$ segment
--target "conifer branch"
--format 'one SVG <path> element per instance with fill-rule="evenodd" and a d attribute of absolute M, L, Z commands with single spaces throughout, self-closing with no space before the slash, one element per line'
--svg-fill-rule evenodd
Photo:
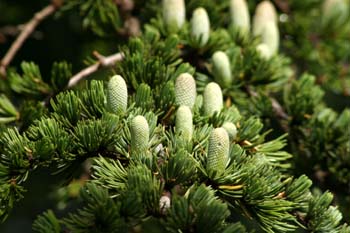
<path fill-rule="evenodd" d="M 6 78 L 6 70 L 8 65 L 10 64 L 17 52 L 22 46 L 25 41 L 31 34 L 39 24 L 42 21 L 46 18 L 51 15 L 61 6 L 63 1 L 59 0 L 53 0 L 50 5 L 47 6 L 38 12 L 34 14 L 34 16 L 29 22 L 25 24 L 23 29 L 22 31 L 17 38 L 13 43 L 10 48 L 5 55 L 1 60 L 0 67 L 0 75 L 4 78 Z"/>
<path fill-rule="evenodd" d="M 82 26 L 101 36 L 128 34 L 129 23 L 120 19 L 141 18 L 142 33 L 137 37 L 119 41 L 122 50 L 104 56 L 94 50 L 92 60 L 76 73 L 72 73 L 72 65 L 64 61 L 53 63 L 50 76 L 41 77 L 39 66 L 31 62 L 23 62 L 19 73 L 8 70 L 8 78 L 0 88 L 5 93 L 0 95 L 0 224 L 7 219 L 16 201 L 24 197 L 25 182 L 33 171 L 47 167 L 60 177 L 63 186 L 54 191 L 67 216 L 62 218 L 49 209 L 34 221 L 33 230 L 40 233 L 115 232 L 247 232 L 244 226 L 254 221 L 249 230 L 264 232 L 350 232 L 350 227 L 342 219 L 341 207 L 331 206 L 334 198 L 332 192 L 312 192 L 313 181 L 305 175 L 297 175 L 305 172 L 316 180 L 316 186 L 325 187 L 330 184 L 337 202 L 342 203 L 349 191 L 349 140 L 350 108 L 338 113 L 323 101 L 324 92 L 312 75 L 305 73 L 295 80 L 289 78 L 299 67 L 300 61 L 305 62 L 305 66 L 319 69 L 318 64 L 325 64 L 321 58 L 337 66 L 321 69 L 316 73 L 327 89 L 334 86 L 340 92 L 340 76 L 345 78 L 348 70 L 339 70 L 347 55 L 342 40 L 333 45 L 319 36 L 317 43 L 328 51 L 318 59 L 308 57 L 314 48 L 306 35 L 301 39 L 298 30 L 292 36 L 307 43 L 302 54 L 292 54 L 296 61 L 278 53 L 279 38 L 285 38 L 285 29 L 280 36 L 277 26 L 285 27 L 284 20 L 279 24 L 275 6 L 290 17 L 291 23 L 299 17 L 293 10 L 307 11 L 317 3 L 287 4 L 287 0 L 262 1 L 257 8 L 251 26 L 247 0 L 230 0 L 230 12 L 227 3 L 219 4 L 214 1 L 191 0 L 186 9 L 185 0 L 162 0 L 162 10 L 149 0 L 134 5 L 123 6 L 126 0 L 97 1 L 93 0 L 71 0 L 59 10 L 78 10 L 83 17 Z M 260 27 L 263 44 L 240 29 Z M 334 26 L 332 33 L 342 29 L 341 24 L 336 25 L 331 14 L 323 27 Z M 119 74 L 109 78 L 108 86 L 103 80 L 88 80 L 94 76 L 109 77 L 114 70 Z M 190 24 L 186 23 L 185 12 L 194 12 Z M 342 3 L 344 0 L 325 0 L 326 4 Z M 211 23 L 207 17 L 197 17 L 210 10 Z M 347 3 L 336 15 L 344 11 L 349 18 Z M 87 79 L 85 87 L 73 88 Z M 228 29 L 226 19 L 229 14 L 232 22 Z M 241 214 L 243 219 L 232 217 L 233 212 Z M 271 52 L 267 57 L 263 50 L 264 46 Z M 69 205 L 80 202 L 74 211 Z M 307 28 L 303 19 L 297 25 Z M 203 35 L 209 38 L 200 45 Z M 263 20 L 269 27 L 259 25 Z M 319 14 L 328 12 L 321 8 Z"/>
<path fill-rule="evenodd" d="M 284 120 L 288 120 L 289 118 L 288 114 L 286 113 L 280 103 L 274 98 L 270 96 L 269 99 L 270 99 L 272 108 L 276 116 L 280 119 Z M 249 87 L 246 87 L 246 90 L 249 95 L 253 97 L 255 97 L 259 95 Z M 287 132 L 289 131 L 288 126 L 282 123 L 281 122 L 281 127 Z"/>
<path fill-rule="evenodd" d="M 98 62 L 82 70 L 76 74 L 70 79 L 68 83 L 67 88 L 68 89 L 72 88 L 74 86 L 84 78 L 102 68 L 109 67 L 113 66 L 116 62 L 121 61 L 123 58 L 123 54 L 121 53 L 112 54 L 112 55 L 106 57 L 100 54 L 96 51 L 94 51 L 93 54 L 98 60 Z"/>

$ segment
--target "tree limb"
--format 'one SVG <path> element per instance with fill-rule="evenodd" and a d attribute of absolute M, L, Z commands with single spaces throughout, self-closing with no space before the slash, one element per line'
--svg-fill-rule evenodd
<path fill-rule="evenodd" d="M 0 44 L 3 43 L 7 42 L 9 36 L 10 37 L 16 37 L 21 33 L 23 29 L 23 25 L 17 25 L 15 26 L 9 25 L 0 28 Z M 35 30 L 32 33 L 29 37 L 30 38 L 32 38 L 36 40 L 41 40 L 43 37 L 43 32 Z"/>
<path fill-rule="evenodd" d="M 276 115 L 277 116 L 282 119 L 284 120 L 288 120 L 289 118 L 288 114 L 285 112 L 283 108 L 280 104 L 275 98 L 271 97 L 270 98 L 272 106 L 273 109 Z"/>
<path fill-rule="evenodd" d="M 58 0 L 54 1 L 52 1 L 52 3 L 44 8 L 40 11 L 36 13 L 32 19 L 24 25 L 24 28 L 17 38 L 13 43 L 10 48 L 5 55 L 1 60 L 0 67 L 0 75 L 4 78 L 6 78 L 6 70 L 8 65 L 10 64 L 17 52 L 22 46 L 25 41 L 30 35 L 34 30 L 40 22 L 52 14 L 61 6 L 62 2 Z"/>
<path fill-rule="evenodd" d="M 288 121 L 290 118 L 289 116 L 284 110 L 280 103 L 273 97 L 269 96 L 268 98 L 270 99 L 272 108 L 276 117 L 281 120 L 280 122 L 279 120 L 280 125 L 285 132 L 289 132 L 289 128 L 288 125 L 283 122 L 281 121 Z M 246 86 L 246 90 L 249 95 L 253 97 L 257 97 L 258 95 L 258 93 L 257 93 L 248 86 Z"/>
<path fill-rule="evenodd" d="M 280 10 L 284 13 L 288 14 L 290 11 L 290 7 L 288 1 L 284 0 L 274 0 L 275 3 Z"/>
<path fill-rule="evenodd" d="M 124 57 L 122 53 L 117 53 L 106 57 L 102 55 L 95 51 L 93 54 L 94 54 L 94 56 L 98 58 L 98 62 L 82 70 L 76 74 L 70 79 L 68 83 L 67 88 L 68 89 L 72 88 L 74 86 L 84 78 L 102 68 L 114 66 L 116 62 L 121 61 Z"/>
<path fill-rule="evenodd" d="M 286 113 L 278 101 L 274 98 L 270 96 L 269 97 L 269 98 L 271 102 L 272 108 L 274 111 L 276 116 L 281 119 L 286 120 L 290 119 L 289 118 L 288 114 Z M 253 97 L 257 97 L 258 95 L 257 93 L 248 86 L 246 88 L 247 93 L 251 96 Z"/>

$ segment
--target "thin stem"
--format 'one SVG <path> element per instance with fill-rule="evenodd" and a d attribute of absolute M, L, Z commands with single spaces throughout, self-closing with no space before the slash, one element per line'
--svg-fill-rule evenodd
<path fill-rule="evenodd" d="M 276 117 L 281 120 L 280 122 L 279 122 L 282 128 L 285 132 L 289 132 L 289 128 L 287 124 L 283 123 L 282 121 L 287 121 L 291 118 L 289 116 L 284 110 L 280 103 L 274 98 L 270 96 L 269 95 L 270 102 L 271 100 L 271 105 Z M 248 86 L 246 88 L 247 93 L 251 96 L 254 97 L 258 96 L 258 94 Z"/>
<path fill-rule="evenodd" d="M 18 51 L 26 40 L 31 34 L 42 20 L 43 20 L 54 13 L 61 5 L 61 1 L 52 1 L 52 3 L 44 8 L 40 11 L 36 13 L 32 19 L 24 25 L 24 27 L 22 31 L 17 38 L 13 43 L 10 48 L 5 55 L 1 60 L 0 67 L 0 75 L 4 78 L 6 78 L 6 69 L 13 59 Z"/>
<path fill-rule="evenodd" d="M 66 89 L 70 89 L 83 79 L 93 73 L 102 68 L 110 67 L 116 64 L 116 62 L 121 61 L 123 58 L 123 54 L 121 53 L 112 54 L 112 55 L 106 57 L 102 55 L 95 51 L 93 54 L 94 54 L 94 56 L 98 58 L 98 62 L 82 70 L 73 76 L 69 81 Z"/>

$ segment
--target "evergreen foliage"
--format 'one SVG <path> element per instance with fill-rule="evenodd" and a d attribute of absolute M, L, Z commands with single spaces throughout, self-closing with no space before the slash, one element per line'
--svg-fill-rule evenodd
<path fill-rule="evenodd" d="M 290 12 L 277 11 L 272 2 L 225 1 L 194 0 L 182 1 L 166 0 L 135 1 L 134 12 L 142 26 L 141 36 L 129 38 L 119 46 L 124 58 L 111 68 L 108 75 L 102 74 L 99 80 L 87 80 L 85 85 L 69 90 L 67 85 L 72 75 L 72 66 L 66 62 L 54 62 L 50 77 L 42 77 L 39 66 L 32 62 L 22 62 L 21 71 L 9 70 L 7 78 L 0 81 L 4 88 L 0 101 L 0 223 L 7 219 L 16 202 L 25 197 L 27 178 L 35 171 L 49 166 L 53 173 L 62 177 L 62 189 L 68 191 L 71 184 L 78 184 L 79 194 L 65 201 L 67 205 L 78 203 L 62 217 L 54 210 L 48 210 L 37 217 L 33 224 L 33 230 L 40 233 L 135 232 L 250 232 L 254 230 L 265 232 L 350 232 L 346 213 L 349 209 L 350 181 L 350 110 L 346 108 L 339 113 L 323 100 L 328 90 L 339 92 L 339 78 L 350 84 L 348 74 L 331 73 L 335 68 L 325 63 L 346 67 L 348 54 L 340 49 L 345 47 L 350 20 L 344 9 L 349 9 L 349 2 L 340 0 L 342 5 L 330 12 L 326 2 L 323 7 L 316 1 L 292 1 L 288 4 Z M 109 0 L 65 1 L 60 13 L 62 17 L 77 9 L 83 18 L 82 25 L 100 36 L 107 36 L 121 29 L 123 8 Z M 319 45 L 310 44 L 305 35 L 314 22 L 321 17 L 325 17 L 316 32 Z M 242 14 L 255 13 L 254 19 L 237 17 L 235 7 L 242 7 Z M 316 14 L 304 20 L 306 9 L 315 9 Z M 315 47 L 316 59 L 306 47 Z M 73 179 L 77 172 L 82 177 L 79 183 Z M 291 23 L 278 22 L 286 16 Z M 320 86 L 319 78 L 329 76 Z M 288 35 L 296 38 L 292 40 L 282 39 Z M 328 38 L 332 31 L 335 41 Z M 328 177 L 318 177 L 323 171 Z M 327 54 L 321 53 L 323 45 Z"/>

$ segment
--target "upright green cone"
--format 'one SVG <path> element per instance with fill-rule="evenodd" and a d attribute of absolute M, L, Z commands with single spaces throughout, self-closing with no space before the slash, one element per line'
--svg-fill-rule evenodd
<path fill-rule="evenodd" d="M 270 1 L 265 0 L 257 5 L 257 6 L 253 20 L 253 32 L 254 36 L 260 36 L 262 43 L 268 46 L 270 52 L 268 57 L 272 56 L 273 54 L 277 53 L 279 46 L 279 35 L 277 15 L 276 11 L 273 5 Z"/>
<path fill-rule="evenodd" d="M 117 114 L 125 111 L 127 107 L 127 99 L 128 95 L 127 88 L 126 84 L 123 78 L 119 75 L 114 75 L 110 80 L 108 84 L 107 91 L 107 105 L 110 111 Z"/>
<path fill-rule="evenodd" d="M 213 54 L 212 59 L 213 69 L 213 73 L 215 81 L 219 83 L 222 87 L 228 87 L 231 85 L 232 81 L 232 77 L 230 63 L 228 56 L 224 52 L 220 51 L 217 51 Z"/>
<path fill-rule="evenodd" d="M 163 13 L 163 18 L 165 25 L 166 28 L 169 33 L 175 33 L 181 29 L 181 28 L 185 22 L 185 4 L 184 0 L 164 0 L 162 1 Z"/>
<path fill-rule="evenodd" d="M 183 105 L 187 106 L 192 109 L 193 105 L 194 105 L 196 97 L 196 84 L 194 79 L 191 74 L 187 73 L 183 73 L 177 77 L 175 84 L 175 103 L 180 106 Z"/>
<path fill-rule="evenodd" d="M 131 131 L 130 129 L 131 137 L 131 149 L 132 153 L 137 152 L 146 152 L 148 148 L 149 138 L 149 126 L 147 121 L 144 116 L 139 115 L 135 117 L 134 117 L 132 121 L 131 122 Z"/>
<path fill-rule="evenodd" d="M 187 106 L 183 105 L 179 107 L 176 113 L 176 125 L 175 123 L 176 128 L 176 132 L 183 137 L 186 141 L 190 141 L 192 139 L 193 127 L 192 113 L 190 108 Z"/>
<path fill-rule="evenodd" d="M 207 160 L 207 165 L 206 167 L 208 172 L 211 177 L 211 178 L 215 178 L 223 174 L 224 173 L 229 156 L 229 138 L 228 134 L 225 129 L 220 127 L 221 128 L 216 128 L 211 132 L 209 140 L 209 144 Z"/>
<path fill-rule="evenodd" d="M 223 107 L 223 97 L 222 92 L 220 87 L 217 83 L 213 82 L 210 82 L 205 88 L 203 96 L 203 110 L 205 115 L 207 116 L 211 116 L 216 112 L 220 112 Z"/>
<path fill-rule="evenodd" d="M 245 32 L 249 32 L 250 28 L 250 17 L 248 8 L 247 3 L 245 0 L 231 0 L 230 5 L 230 11 L 231 21 L 234 26 Z"/>
<path fill-rule="evenodd" d="M 278 52 L 279 44 L 279 32 L 277 24 L 273 22 L 267 22 L 265 25 L 263 30 L 261 34 L 262 43 L 264 43 L 268 46 L 271 55 L 275 54 Z"/>
<path fill-rule="evenodd" d="M 200 7 L 194 10 L 191 20 L 191 35 L 194 40 L 198 45 L 200 47 L 204 46 L 207 42 L 209 38 L 210 32 L 210 23 L 209 18 L 207 12 L 204 8 Z"/>
<path fill-rule="evenodd" d="M 277 14 L 275 9 L 273 5 L 270 1 L 266 0 L 261 2 L 257 5 L 253 19 L 253 33 L 255 36 L 260 35 L 266 22 L 273 22 L 277 24 Z"/>

